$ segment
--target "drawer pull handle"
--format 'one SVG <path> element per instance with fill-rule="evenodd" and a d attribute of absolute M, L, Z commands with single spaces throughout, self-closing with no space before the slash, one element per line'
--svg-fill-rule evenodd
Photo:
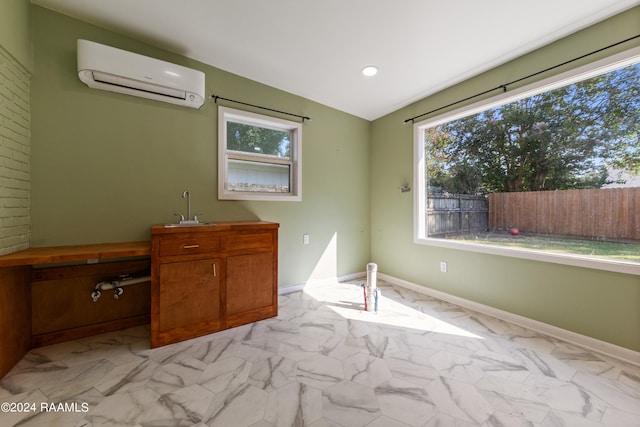
<path fill-rule="evenodd" d="M 215 278 L 216 276 L 216 264 L 214 264 L 216 263 L 212 264 L 212 273 Z"/>
<path fill-rule="evenodd" d="M 183 247 L 184 249 L 199 248 L 199 244 L 195 244 L 191 245 L 184 245 Z"/>

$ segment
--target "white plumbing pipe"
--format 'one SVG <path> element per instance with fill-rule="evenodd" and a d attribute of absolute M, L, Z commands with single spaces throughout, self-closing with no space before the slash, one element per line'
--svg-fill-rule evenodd
<path fill-rule="evenodd" d="M 377 309 L 376 299 L 375 296 L 377 285 L 377 264 L 373 263 L 367 263 L 367 282 L 365 287 L 366 293 L 366 311 L 373 311 Z"/>
<path fill-rule="evenodd" d="M 95 290 L 108 290 L 118 288 L 135 284 L 150 281 L 152 276 L 143 276 L 141 277 L 135 278 L 122 280 L 106 281 L 101 282 L 96 285 Z"/>
<path fill-rule="evenodd" d="M 100 282 L 96 285 L 91 295 L 93 302 L 97 302 L 101 295 L 103 290 L 114 290 L 114 298 L 118 299 L 120 295 L 124 292 L 123 287 L 139 283 L 151 281 L 151 275 L 147 275 L 133 278 L 129 278 L 128 276 L 121 280 L 106 281 Z"/>

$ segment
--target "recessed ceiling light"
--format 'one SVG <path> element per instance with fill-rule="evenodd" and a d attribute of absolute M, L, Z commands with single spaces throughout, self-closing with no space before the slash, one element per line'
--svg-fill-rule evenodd
<path fill-rule="evenodd" d="M 362 73 L 363 75 L 368 77 L 376 75 L 378 71 L 378 68 L 375 66 L 367 66 L 362 69 Z"/>

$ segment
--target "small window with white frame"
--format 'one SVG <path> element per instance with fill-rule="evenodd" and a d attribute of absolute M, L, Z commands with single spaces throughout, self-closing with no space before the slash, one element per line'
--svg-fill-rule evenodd
<path fill-rule="evenodd" d="M 302 197 L 301 186 L 301 155 L 302 127 L 299 123 L 221 106 L 218 109 L 218 145 L 219 149 L 218 198 L 222 200 L 259 200 L 282 201 L 300 201 Z"/>

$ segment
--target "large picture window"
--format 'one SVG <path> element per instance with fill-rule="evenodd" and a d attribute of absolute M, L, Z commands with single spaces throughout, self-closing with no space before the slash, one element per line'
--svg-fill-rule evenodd
<path fill-rule="evenodd" d="M 275 118 L 225 107 L 219 107 L 219 186 L 218 195 L 219 199 L 243 200 L 301 200 L 301 143 L 302 133 L 300 123 Z"/>
<path fill-rule="evenodd" d="M 631 273 L 640 275 L 640 119 L 640 48 L 621 54 L 512 92 L 415 124 L 415 241 L 421 243 Z"/>

